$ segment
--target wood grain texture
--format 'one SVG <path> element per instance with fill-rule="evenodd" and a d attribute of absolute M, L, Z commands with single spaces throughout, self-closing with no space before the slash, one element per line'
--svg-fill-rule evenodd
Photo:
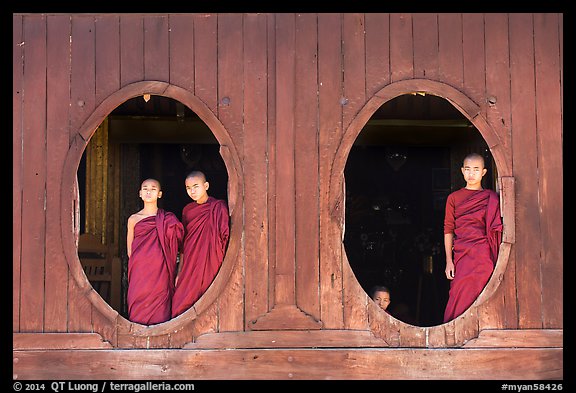
<path fill-rule="evenodd" d="M 65 374 L 82 379 L 148 378 L 441 379 L 561 379 L 563 375 L 563 225 L 562 166 L 563 22 L 561 14 L 247 14 L 103 14 L 13 15 L 13 24 L 13 329 L 15 337 L 16 374 L 25 379 L 53 379 Z M 494 276 L 479 299 L 465 314 L 450 323 L 429 327 L 412 326 L 388 316 L 375 307 L 357 281 L 341 243 L 345 227 L 345 186 L 343 172 L 350 148 L 376 109 L 398 96 L 418 91 L 442 97 L 457 108 L 479 130 L 496 162 L 505 232 Z M 151 328 L 128 322 L 100 298 L 83 275 L 77 255 L 78 202 L 76 177 L 80 158 L 98 126 L 120 103 L 146 93 L 170 97 L 191 108 L 215 135 L 228 170 L 232 230 L 228 256 L 213 286 L 187 314 Z M 118 187 L 120 151 L 107 150 L 116 167 L 108 179 L 108 188 Z M 111 200 L 104 221 L 117 212 L 122 200 Z M 115 237 L 116 228 L 103 235 Z M 129 173 L 136 174 L 137 162 Z"/>
<path fill-rule="evenodd" d="M 39 380 L 80 380 L 84 379 L 99 380 L 218 380 L 245 380 L 249 379 L 268 380 L 388 380 L 418 379 L 457 380 L 462 379 L 485 380 L 563 380 L 562 363 L 562 349 L 529 349 L 525 348 L 454 350 L 388 349 L 373 348 L 369 349 L 342 349 L 318 350 L 302 349 L 172 350 L 95 350 L 15 351 L 13 372 L 18 380 L 34 379 Z"/>

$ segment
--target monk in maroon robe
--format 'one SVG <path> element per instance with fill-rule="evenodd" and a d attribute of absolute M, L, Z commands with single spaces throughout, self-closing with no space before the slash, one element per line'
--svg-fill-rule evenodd
<path fill-rule="evenodd" d="M 161 195 L 159 183 L 152 178 L 143 183 L 140 193 L 145 204 L 144 209 L 132 215 L 128 221 L 128 289 L 127 293 L 128 315 L 131 321 L 146 325 L 161 323 L 171 319 L 171 300 L 174 292 L 177 263 L 177 257 L 184 233 L 183 225 L 173 213 L 157 208 L 156 204 L 157 194 Z"/>
<path fill-rule="evenodd" d="M 229 218 L 227 206 L 224 201 L 207 195 L 209 185 L 202 172 L 194 171 L 185 180 L 187 192 L 193 200 L 183 208 L 182 221 L 185 231 L 180 268 L 176 282 L 176 287 L 172 302 L 172 317 L 176 317 L 191 307 L 209 287 L 219 270 L 224 258 L 229 236 Z"/>
<path fill-rule="evenodd" d="M 486 171 L 482 157 L 472 154 L 466 158 L 462 169 L 467 182 L 467 186 L 450 194 L 447 200 L 444 225 L 445 243 L 447 262 L 446 272 L 447 278 L 451 280 L 449 296 L 444 315 L 444 322 L 448 322 L 460 315 L 472 305 L 484 288 L 493 273 L 501 240 L 502 228 L 498 194 L 491 190 L 481 188 L 480 181 Z"/>

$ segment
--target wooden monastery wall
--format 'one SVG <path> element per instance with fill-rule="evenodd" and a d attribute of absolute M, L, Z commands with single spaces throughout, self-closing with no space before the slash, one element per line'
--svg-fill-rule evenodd
<path fill-rule="evenodd" d="M 23 379 L 218 379 L 222 378 L 465 379 L 563 379 L 563 212 L 562 145 L 563 15 L 557 14 L 325 14 L 14 14 L 13 19 L 13 285 L 14 378 Z M 400 322 L 379 310 L 358 283 L 347 260 L 342 241 L 344 209 L 343 170 L 350 147 L 372 113 L 385 102 L 401 94 L 421 91 L 441 96 L 457 107 L 480 130 L 496 161 L 503 196 L 504 240 L 494 277 L 476 303 L 462 317 L 441 326 L 419 327 Z M 103 301 L 86 280 L 79 263 L 75 241 L 75 178 L 80 157 L 97 126 L 122 102 L 146 93 L 171 97 L 190 107 L 209 126 L 219 142 L 230 180 L 231 241 L 222 269 L 212 286 L 191 311 L 162 325 L 146 327 L 129 322 Z"/>

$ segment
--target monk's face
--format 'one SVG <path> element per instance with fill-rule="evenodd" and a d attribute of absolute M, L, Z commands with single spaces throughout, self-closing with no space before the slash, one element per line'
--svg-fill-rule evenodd
<path fill-rule="evenodd" d="M 483 159 L 479 158 L 469 158 L 464 161 L 464 164 L 461 170 L 468 187 L 480 186 L 482 178 L 486 173 L 487 171 L 484 167 L 484 163 Z"/>
<path fill-rule="evenodd" d="M 186 179 L 185 182 L 186 190 L 191 199 L 198 203 L 203 203 L 209 198 L 207 193 L 209 186 L 208 182 L 201 177 L 195 176 Z"/>
<path fill-rule="evenodd" d="M 162 193 L 159 182 L 153 179 L 148 179 L 142 182 L 141 187 L 139 193 L 140 198 L 145 202 L 153 202 L 157 200 L 157 199 L 161 197 Z"/>
<path fill-rule="evenodd" d="M 390 303 L 390 295 L 388 292 L 382 291 L 376 291 L 374 294 L 373 300 L 384 310 L 386 310 Z"/>

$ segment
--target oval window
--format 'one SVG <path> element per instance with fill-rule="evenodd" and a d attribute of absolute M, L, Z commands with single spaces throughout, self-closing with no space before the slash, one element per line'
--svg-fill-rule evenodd
<path fill-rule="evenodd" d="M 443 98 L 427 94 L 404 94 L 386 102 L 374 113 L 358 135 L 349 153 L 344 171 L 346 190 L 345 230 L 344 243 L 347 258 L 362 288 L 371 296 L 375 286 L 385 286 L 390 290 L 390 301 L 387 311 L 398 320 L 417 326 L 430 326 L 442 324 L 451 282 L 445 276 L 444 234 L 443 230 L 446 200 L 449 193 L 465 185 L 460 168 L 466 153 L 479 152 L 485 159 L 487 173 L 483 179 L 483 187 L 495 190 L 497 176 L 495 163 L 488 147 L 480 132 L 449 102 Z"/>
<path fill-rule="evenodd" d="M 173 213 L 181 221 L 184 207 L 192 200 L 186 191 L 185 178 L 191 171 L 201 170 L 209 183 L 209 195 L 227 203 L 228 172 L 220 151 L 220 144 L 208 126 L 194 111 L 175 99 L 151 94 L 146 100 L 139 96 L 126 101 L 114 109 L 104 120 L 92 136 L 82 155 L 77 173 L 79 200 L 79 229 L 78 255 L 86 275 L 93 287 L 107 303 L 121 315 L 128 320 L 127 293 L 128 284 L 127 219 L 144 206 L 138 193 L 143 179 L 154 178 L 161 183 L 162 197 L 158 199 L 158 207 Z"/>

